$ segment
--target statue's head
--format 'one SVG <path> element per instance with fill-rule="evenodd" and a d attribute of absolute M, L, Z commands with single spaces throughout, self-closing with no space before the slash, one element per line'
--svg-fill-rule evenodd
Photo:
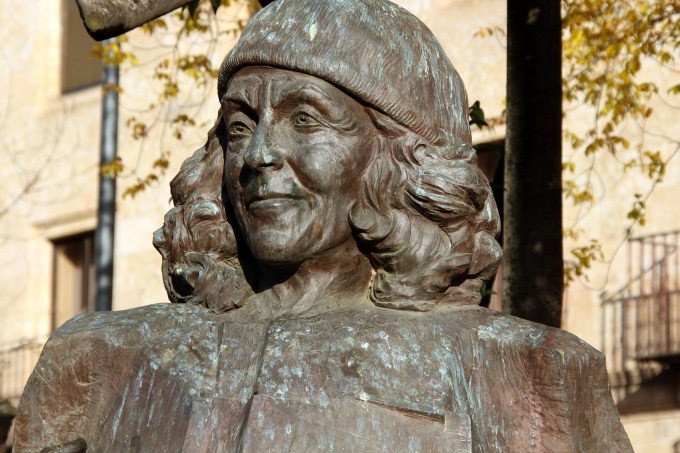
<path fill-rule="evenodd" d="M 205 145 L 186 161 L 171 185 L 175 206 L 166 216 L 164 227 L 155 233 L 154 243 L 163 256 L 164 283 L 172 301 L 204 304 L 217 313 L 243 305 L 257 288 L 258 268 L 283 269 L 282 276 L 309 260 L 332 255 L 332 250 L 356 250 L 371 263 L 370 298 L 375 304 L 388 307 L 426 310 L 440 303 L 469 304 L 478 301 L 480 282 L 492 276 L 502 253 L 495 238 L 499 230 L 498 215 L 488 182 L 476 165 L 467 117 L 467 100 L 462 81 L 431 32 L 416 17 L 386 0 L 279 0 L 258 13 L 245 28 L 242 37 L 221 65 L 218 88 L 221 110 Z"/>

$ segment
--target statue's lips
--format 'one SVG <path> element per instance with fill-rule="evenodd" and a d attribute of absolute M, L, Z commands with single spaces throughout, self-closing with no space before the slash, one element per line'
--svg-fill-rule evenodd
<path fill-rule="evenodd" d="M 284 209 L 297 204 L 302 200 L 298 197 L 295 197 L 288 194 L 271 193 L 263 196 L 246 197 L 246 208 L 248 211 L 267 210 L 275 210 Z"/>

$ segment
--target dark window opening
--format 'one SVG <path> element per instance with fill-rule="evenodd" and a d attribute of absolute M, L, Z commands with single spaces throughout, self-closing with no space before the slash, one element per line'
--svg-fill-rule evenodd
<path fill-rule="evenodd" d="M 94 265 L 93 261 L 94 243 L 94 232 L 90 232 L 53 241 L 54 248 L 53 265 L 53 304 L 52 329 L 57 328 L 73 316 L 80 313 L 94 311 Z"/>

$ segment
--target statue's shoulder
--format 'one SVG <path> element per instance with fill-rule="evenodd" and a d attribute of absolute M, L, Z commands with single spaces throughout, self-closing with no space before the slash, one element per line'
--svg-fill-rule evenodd
<path fill-rule="evenodd" d="M 464 337 L 469 343 L 492 349 L 507 348 L 521 350 L 528 354 L 548 354 L 560 359 L 558 363 L 563 363 L 567 360 L 585 359 L 601 366 L 605 360 L 603 354 L 583 340 L 571 333 L 565 330 L 529 321 L 481 307 L 468 307 L 470 308 L 436 310 L 430 313 L 427 322 L 432 322 L 451 335 Z"/>
<path fill-rule="evenodd" d="M 457 309 L 436 309 L 410 321 L 427 344 L 443 345 L 447 353 L 432 349 L 445 357 L 455 413 L 468 413 L 477 432 L 482 451 L 494 451 L 496 445 L 505 445 L 507 451 L 525 451 L 527 446 L 526 439 L 532 438 L 539 451 L 633 451 L 621 425 L 610 393 L 604 355 L 568 331 L 535 323 L 479 307 Z M 498 438 L 498 426 L 504 426 L 504 438 Z"/>
<path fill-rule="evenodd" d="M 519 318 L 481 307 L 470 307 L 453 313 L 447 316 L 445 310 L 439 314 L 435 311 L 429 315 L 432 323 L 454 340 L 462 360 L 477 361 L 476 357 L 486 357 L 489 368 L 499 367 L 503 373 L 515 373 L 518 379 L 523 376 L 530 381 L 558 383 L 558 382 L 594 380 L 602 388 L 607 388 L 608 382 L 604 355 L 588 343 L 568 331 Z"/>
<path fill-rule="evenodd" d="M 18 409 L 15 445 L 19 451 L 39 451 L 46 446 L 56 445 L 82 437 L 95 450 L 123 450 L 121 445 L 110 443 L 124 438 L 125 433 L 138 431 L 137 420 L 148 420 L 148 430 L 157 430 L 169 446 L 183 438 L 182 427 L 172 423 L 165 427 L 154 421 L 151 412 L 188 414 L 191 410 L 191 397 L 212 392 L 218 371 L 215 361 L 220 352 L 221 323 L 217 317 L 198 307 L 175 304 L 157 304 L 123 311 L 94 313 L 78 315 L 59 328 L 48 341 L 35 368 L 28 381 Z M 155 394 L 154 405 L 148 406 L 146 394 Z M 121 414 L 135 413 L 121 422 Z"/>
<path fill-rule="evenodd" d="M 454 349 L 475 354 L 485 351 L 501 351 L 508 350 L 521 351 L 524 356 L 548 354 L 560 359 L 559 363 L 578 359 L 582 362 L 586 359 L 599 366 L 604 362 L 603 354 L 583 340 L 565 330 L 536 323 L 481 307 L 475 306 L 449 307 L 443 306 L 428 312 L 412 312 L 377 308 L 364 310 L 360 315 L 351 314 L 357 323 L 369 323 L 396 331 L 411 331 L 409 335 L 401 335 L 404 339 L 409 338 L 423 342 L 441 344 L 450 350 Z"/>
<path fill-rule="evenodd" d="M 75 337 L 92 336 L 110 341 L 115 345 L 123 346 L 129 341 L 146 340 L 147 342 L 156 336 L 166 334 L 168 329 L 186 330 L 198 327 L 203 324 L 215 324 L 215 318 L 207 311 L 195 306 L 184 304 L 159 303 L 130 309 L 111 312 L 99 312 L 79 314 L 72 318 L 56 330 L 51 337 L 49 341 L 66 341 L 70 338 Z"/>

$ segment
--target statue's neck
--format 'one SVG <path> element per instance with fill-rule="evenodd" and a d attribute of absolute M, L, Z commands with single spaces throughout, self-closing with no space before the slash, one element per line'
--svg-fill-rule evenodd
<path fill-rule="evenodd" d="M 303 314 L 310 315 L 343 307 L 369 303 L 368 290 L 373 271 L 368 259 L 358 250 L 355 242 L 351 239 L 345 243 L 331 250 L 307 260 L 292 268 L 261 266 L 261 293 L 255 297 L 271 306 L 274 315 L 295 314 Z"/>

